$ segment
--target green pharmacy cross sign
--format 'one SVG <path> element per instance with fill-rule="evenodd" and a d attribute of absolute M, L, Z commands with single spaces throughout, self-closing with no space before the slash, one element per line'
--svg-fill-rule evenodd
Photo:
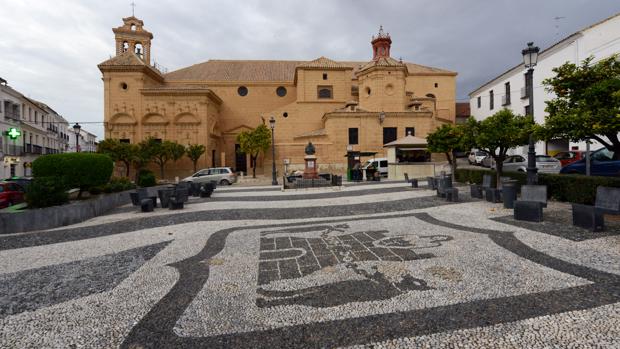
<path fill-rule="evenodd" d="M 21 136 L 21 132 L 19 129 L 15 128 L 9 128 L 8 132 L 7 130 L 7 134 L 11 139 L 15 139 L 20 136 Z"/>

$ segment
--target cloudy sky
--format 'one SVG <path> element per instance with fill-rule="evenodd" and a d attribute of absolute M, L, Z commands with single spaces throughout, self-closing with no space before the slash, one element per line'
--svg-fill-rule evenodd
<path fill-rule="evenodd" d="M 620 11 L 620 0 L 415 0 L 246 0 L 134 0 L 136 16 L 144 21 L 146 29 L 154 34 L 151 58 L 170 71 L 211 59 L 260 59 L 311 60 L 322 55 L 337 60 L 371 60 L 370 38 L 382 24 L 392 37 L 392 56 L 416 63 L 457 71 L 457 99 L 467 102 L 467 94 L 485 82 L 520 62 L 522 50 L 530 40 L 543 49 L 570 34 Z M 0 75 L 13 87 L 28 96 L 45 102 L 72 123 L 79 121 L 88 130 L 101 136 L 103 132 L 103 85 L 97 64 L 109 58 L 114 52 L 114 38 L 111 28 L 122 24 L 121 18 L 131 15 L 131 0 L 80 1 L 76 0 L 0 0 L 1 25 L 0 34 Z"/>

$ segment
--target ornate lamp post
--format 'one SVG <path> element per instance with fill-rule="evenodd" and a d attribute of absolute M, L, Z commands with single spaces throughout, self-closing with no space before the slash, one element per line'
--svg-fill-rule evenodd
<path fill-rule="evenodd" d="M 74 132 L 76 136 L 76 152 L 79 152 L 79 140 L 78 140 L 81 128 L 81 127 L 77 121 L 73 127 Z"/>
<path fill-rule="evenodd" d="M 529 103 L 528 114 L 534 118 L 534 105 L 533 82 L 533 77 L 534 67 L 537 63 L 539 48 L 533 45 L 533 42 L 529 42 L 527 48 L 522 50 L 523 59 L 525 68 L 528 69 L 526 75 L 526 92 L 529 98 Z M 537 183 L 537 172 L 535 154 L 536 156 L 535 145 L 533 134 L 530 134 L 529 140 L 528 155 L 527 178 L 527 184 L 532 185 Z"/>
<path fill-rule="evenodd" d="M 274 135 L 275 123 L 276 122 L 274 116 L 271 116 L 269 120 L 272 136 L 272 185 L 278 185 L 276 174 L 275 153 L 275 139 Z"/>

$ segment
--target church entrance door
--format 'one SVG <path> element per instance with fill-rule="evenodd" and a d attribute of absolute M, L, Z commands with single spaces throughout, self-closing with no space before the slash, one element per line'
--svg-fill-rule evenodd
<path fill-rule="evenodd" d="M 246 154 L 240 151 L 240 146 L 239 144 L 235 144 L 235 170 L 236 172 L 243 171 L 246 176 L 247 174 L 247 159 Z"/>

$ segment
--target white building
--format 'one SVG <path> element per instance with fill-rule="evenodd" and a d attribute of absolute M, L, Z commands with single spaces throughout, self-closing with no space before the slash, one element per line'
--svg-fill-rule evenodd
<path fill-rule="evenodd" d="M 50 107 L 43 103 L 27 97 L 10 87 L 5 80 L 0 79 L 0 179 L 15 176 L 28 176 L 32 175 L 31 166 L 33 161 L 41 155 L 67 152 L 70 134 L 67 121 Z M 13 139 L 6 133 L 12 128 L 20 132 L 19 136 Z"/>
<path fill-rule="evenodd" d="M 77 143 L 79 152 L 96 152 L 97 148 L 97 136 L 83 129 L 80 129 L 78 135 L 78 139 Z M 76 134 L 73 128 L 70 128 L 69 133 L 70 134 L 67 152 L 76 152 Z"/>
<path fill-rule="evenodd" d="M 543 80 L 555 76 L 552 69 L 568 62 L 580 65 L 582 61 L 590 56 L 594 57 L 595 62 L 620 52 L 620 13 L 579 31 L 569 36 L 540 52 L 537 65 L 534 67 L 533 80 L 534 118 L 537 123 L 544 124 L 546 106 L 545 102 L 553 98 L 553 94 L 547 92 L 542 84 Z M 478 120 L 482 120 L 494 114 L 503 108 L 507 108 L 518 114 L 528 114 L 529 102 L 528 96 L 525 86 L 525 78 L 526 70 L 522 62 L 514 67 L 481 86 L 469 94 L 471 114 Z M 585 150 L 585 142 L 575 143 L 564 140 L 556 140 L 548 142 L 538 142 L 536 148 L 537 153 L 547 153 L 552 155 L 560 151 L 572 149 Z M 511 150 L 512 154 L 527 154 L 527 146 Z M 523 48 L 515 48 L 515 58 L 520 57 L 519 51 Z M 594 143 L 591 149 L 599 149 L 602 145 Z"/>

